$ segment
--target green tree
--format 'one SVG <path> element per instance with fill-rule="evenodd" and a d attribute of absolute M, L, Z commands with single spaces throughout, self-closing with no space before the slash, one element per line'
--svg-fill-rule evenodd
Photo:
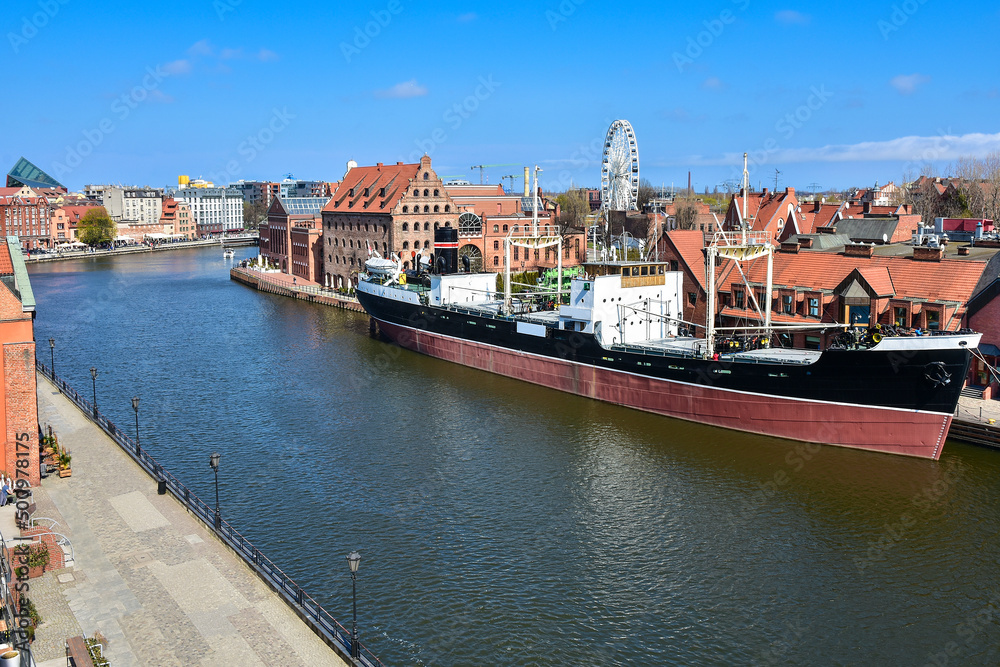
<path fill-rule="evenodd" d="M 248 202 L 244 202 L 243 207 L 243 214 L 244 228 L 250 230 L 257 230 L 262 222 L 266 219 L 269 206 L 263 198 L 261 198 L 252 203 Z"/>
<path fill-rule="evenodd" d="M 113 241 L 117 235 L 117 225 L 109 216 L 104 207 L 98 207 L 89 210 L 80 220 L 77 226 L 77 237 L 83 243 L 93 246 Z"/>

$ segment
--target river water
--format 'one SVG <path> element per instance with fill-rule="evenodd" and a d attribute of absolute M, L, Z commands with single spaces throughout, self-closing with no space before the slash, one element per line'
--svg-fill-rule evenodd
<path fill-rule="evenodd" d="M 141 444 L 207 501 L 215 496 L 208 455 L 221 452 L 220 484 L 223 515 L 349 628 L 352 586 L 344 555 L 359 549 L 358 604 L 361 639 L 388 665 L 690 665 L 757 664 L 914 665 L 1000 665 L 1000 452 L 949 442 L 939 462 L 799 444 L 700 426 L 599 403 L 421 356 L 369 338 L 366 316 L 253 291 L 229 280 L 228 266 L 217 247 L 30 266 L 39 353 L 48 364 L 47 338 L 56 338 L 55 369 L 82 393 L 91 393 L 90 366 L 98 367 L 97 398 L 100 408 L 122 427 L 135 424 L 129 398 L 140 395 Z M 257 254 L 247 247 L 235 259 Z"/>

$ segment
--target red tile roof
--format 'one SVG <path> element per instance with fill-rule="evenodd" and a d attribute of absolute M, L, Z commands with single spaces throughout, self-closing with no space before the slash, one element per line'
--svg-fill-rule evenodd
<path fill-rule="evenodd" d="M 702 290 L 706 291 L 705 278 L 704 234 L 698 230 L 672 230 L 663 235 L 669 245 L 673 246 L 693 274 Z"/>
<path fill-rule="evenodd" d="M 13 274 L 13 267 L 12 260 L 9 249 L 6 242 L 0 242 L 0 275 L 9 275 Z"/>
<path fill-rule="evenodd" d="M 895 295 L 895 291 L 888 268 L 884 266 L 869 266 L 859 268 L 858 272 L 864 278 L 879 297 L 887 297 Z"/>
<path fill-rule="evenodd" d="M 783 227 L 790 206 L 795 208 L 798 204 L 793 187 L 781 191 L 771 192 L 765 190 L 761 192 L 751 192 L 746 195 L 747 216 L 750 220 L 750 226 L 753 231 L 768 231 L 776 233 L 781 231 L 781 227 L 777 225 L 777 220 L 781 218 Z M 736 229 L 739 220 L 743 212 L 743 201 L 744 197 L 742 193 L 733 194 L 726 217 L 726 229 Z"/>
<path fill-rule="evenodd" d="M 355 167 L 348 171 L 331 199 L 323 209 L 324 212 L 375 213 L 391 213 L 399 201 L 406 193 L 411 181 L 417 177 L 421 164 L 406 164 L 384 165 L 380 163 L 375 166 Z"/>

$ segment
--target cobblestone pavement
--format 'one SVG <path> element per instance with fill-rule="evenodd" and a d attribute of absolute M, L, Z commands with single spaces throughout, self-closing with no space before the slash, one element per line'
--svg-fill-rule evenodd
<path fill-rule="evenodd" d="M 37 515 L 55 518 L 72 541 L 76 565 L 31 581 L 31 594 L 46 624 L 39 629 L 36 660 L 49 660 L 51 642 L 60 647 L 67 636 L 100 632 L 109 640 L 107 656 L 115 667 L 178 665 L 347 665 L 316 635 L 247 566 L 171 496 L 158 496 L 154 481 L 39 374 L 38 379 L 39 423 L 51 426 L 73 454 L 73 475 L 69 478 L 48 477 L 36 492 Z M 70 573 L 73 579 L 60 584 L 58 576 Z"/>
<path fill-rule="evenodd" d="M 996 424 L 1000 426 L 1000 401 L 994 400 L 986 400 L 978 399 L 962 396 L 959 400 L 955 415 L 958 420 L 976 423 L 974 422 L 990 423 L 989 420 L 993 419 Z"/>

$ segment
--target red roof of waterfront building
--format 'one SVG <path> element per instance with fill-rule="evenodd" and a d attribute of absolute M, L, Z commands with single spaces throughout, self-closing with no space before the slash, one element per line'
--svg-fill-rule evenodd
<path fill-rule="evenodd" d="M 0 245 L 0 275 L 9 275 L 13 274 L 13 268 L 12 259 L 6 242 L 2 242 Z"/>
<path fill-rule="evenodd" d="M 333 196 L 323 209 L 324 212 L 375 213 L 390 213 L 406 192 L 411 180 L 416 178 L 422 164 L 406 164 L 398 162 L 394 165 L 386 165 L 382 163 L 372 166 L 351 168 L 345 175 Z"/>

